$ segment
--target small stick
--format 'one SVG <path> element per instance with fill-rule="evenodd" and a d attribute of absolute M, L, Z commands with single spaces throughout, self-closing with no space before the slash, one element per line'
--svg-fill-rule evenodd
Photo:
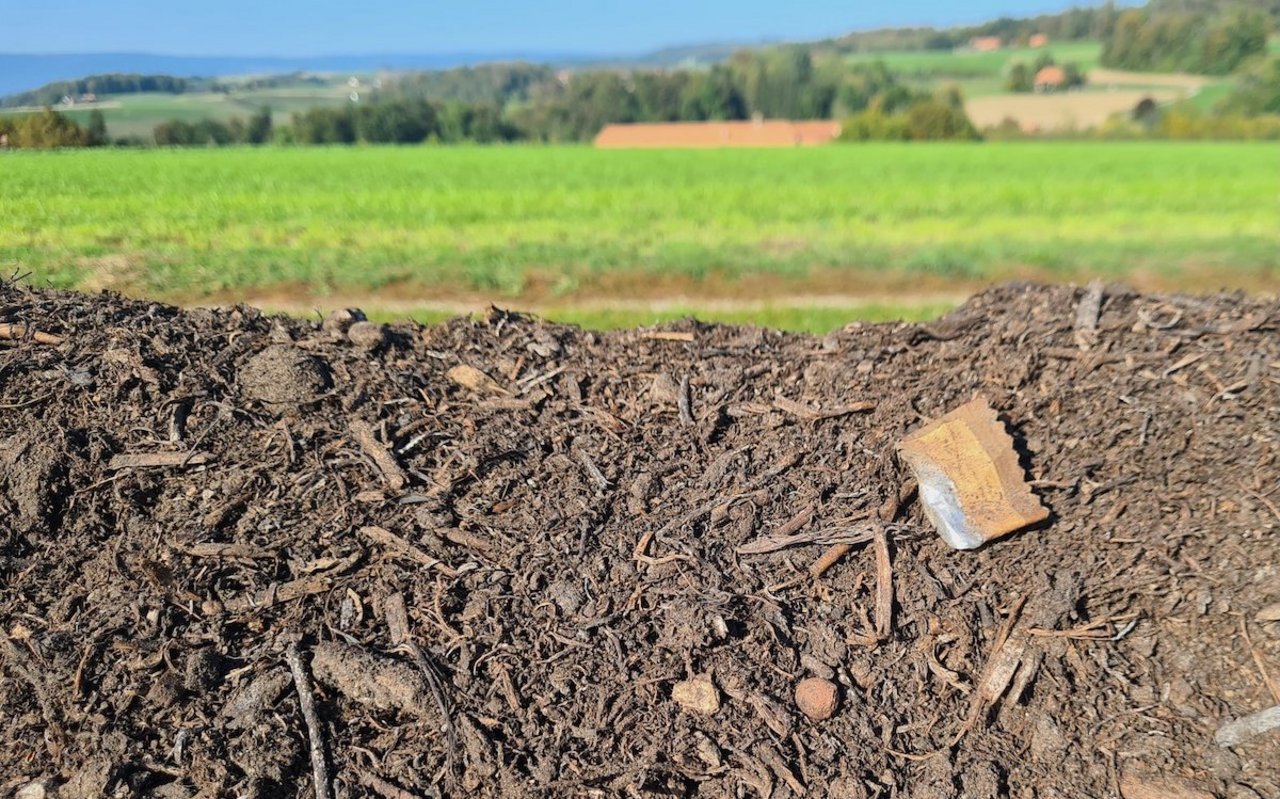
<path fill-rule="evenodd" d="M 394 491 L 400 490 L 409 482 L 405 473 L 388 449 L 377 440 L 370 425 L 362 420 L 352 420 L 349 425 L 349 429 L 354 439 L 364 451 L 374 462 L 389 488 Z"/>
<path fill-rule="evenodd" d="M 450 577 L 458 577 L 458 572 L 438 559 L 432 557 L 404 539 L 381 527 L 375 526 L 366 526 L 359 529 L 360 534 L 395 554 L 418 563 L 428 568 L 434 568 Z"/>
<path fill-rule="evenodd" d="M 901 511 L 917 488 L 915 480 L 909 480 L 900 487 L 899 491 L 887 498 L 877 511 L 880 520 L 886 523 L 892 522 Z M 853 543 L 839 543 L 831 546 L 810 566 L 809 571 L 812 577 L 816 578 L 820 577 L 853 549 Z"/>
<path fill-rule="evenodd" d="M 1277 705 L 1280 705 L 1280 687 L 1270 675 L 1260 653 L 1254 646 L 1249 633 L 1246 619 L 1240 618 L 1241 630 L 1245 644 L 1250 651 L 1252 658 L 1262 677 L 1264 683 L 1267 687 Z"/>
<path fill-rule="evenodd" d="M 29 336 L 36 343 L 53 346 L 61 345 L 65 340 L 63 337 L 34 330 L 26 325 L 2 323 L 0 327 L 0 339 L 17 340 L 24 340 Z"/>
<path fill-rule="evenodd" d="M 812 577 L 817 578 L 821 576 L 852 550 L 853 545 L 848 543 L 841 543 L 830 546 L 810 567 L 809 571 Z"/>
<path fill-rule="evenodd" d="M 314 694 L 310 677 L 296 642 L 289 644 L 285 657 L 293 676 L 300 702 L 301 710 L 308 734 L 316 799 L 332 799 L 331 782 L 324 753 L 324 743 L 319 718 L 316 710 Z"/>
<path fill-rule="evenodd" d="M 892 628 L 892 609 L 894 598 L 894 592 L 892 580 L 892 568 L 886 532 L 882 525 L 874 525 L 872 529 L 876 561 L 877 586 L 875 612 L 876 638 L 882 642 L 890 639 Z"/>
<path fill-rule="evenodd" d="M 686 426 L 694 424 L 694 418 L 692 414 L 691 403 L 691 387 L 689 375 L 685 375 L 681 379 L 678 392 L 677 402 L 680 420 Z"/>
<path fill-rule="evenodd" d="M 361 771 L 356 774 L 357 779 L 364 785 L 387 799 L 420 799 L 417 795 L 399 787 L 375 775 Z"/>
<path fill-rule="evenodd" d="M 406 608 L 402 594 L 398 592 L 393 592 L 383 599 L 384 615 L 387 625 L 392 646 L 397 648 L 410 640 L 409 626 Z"/>

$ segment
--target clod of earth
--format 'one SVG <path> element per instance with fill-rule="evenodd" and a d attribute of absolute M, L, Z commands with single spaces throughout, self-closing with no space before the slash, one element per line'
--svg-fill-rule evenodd
<path fill-rule="evenodd" d="M 240 310 L 183 310 L 112 296 L 35 291 L 0 282 L 0 317 L 66 336 L 58 347 L 0 338 L 0 793 L 36 783 L 63 799 L 95 796 L 316 798 L 318 777 L 338 796 L 540 799 L 551 796 L 811 797 L 1101 797 L 1170 785 L 1228 799 L 1280 799 L 1280 735 L 1273 730 L 1220 748 L 1213 731 L 1267 706 L 1280 665 L 1275 564 L 1280 562 L 1280 303 L 1235 297 L 1152 296 L 1108 286 L 1095 308 L 1083 289 L 1009 286 L 986 292 L 934 324 L 857 325 L 820 338 L 683 321 L 657 330 L 593 333 L 501 312 L 430 327 L 394 326 L 371 352 L 347 336 L 357 316 L 321 325 Z M 895 442 L 978 394 L 1011 423 L 1051 519 L 1043 534 L 1007 536 L 963 557 L 934 533 Z M 794 696 L 804 676 L 838 684 L 840 710 L 812 724 Z"/>
<path fill-rule="evenodd" d="M 424 676 L 412 666 L 386 656 L 378 655 L 356 645 L 333 641 L 318 643 L 312 654 L 311 666 L 317 680 L 332 687 L 354 701 L 382 711 L 394 710 L 419 718 L 441 721 L 431 698 L 430 689 Z"/>
<path fill-rule="evenodd" d="M 352 324 L 347 332 L 347 336 L 354 345 L 361 349 L 368 351 L 373 351 L 384 345 L 387 339 L 386 329 L 383 325 L 365 321 L 357 321 Z"/>
<path fill-rule="evenodd" d="M 825 721 L 835 714 L 838 704 L 838 688 L 834 683 L 826 679 L 815 677 L 803 679 L 797 686 L 795 692 L 796 703 L 800 710 L 812 721 Z"/>
<path fill-rule="evenodd" d="M 898 451 L 914 473 L 925 512 L 943 539 L 957 550 L 975 549 L 990 541 L 1046 519 L 1049 513 L 1026 483 L 1013 441 L 985 398 L 978 397 L 914 432 L 899 443 Z"/>
<path fill-rule="evenodd" d="M 319 396 L 332 385 L 331 373 L 327 365 L 319 359 L 291 345 L 270 345 L 248 360 L 239 372 L 238 378 L 247 397 L 271 405 L 303 405 L 315 402 Z"/>

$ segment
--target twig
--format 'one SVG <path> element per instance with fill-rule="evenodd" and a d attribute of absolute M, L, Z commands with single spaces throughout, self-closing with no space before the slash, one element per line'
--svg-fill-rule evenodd
<path fill-rule="evenodd" d="M 448 742 L 448 761 L 451 771 L 456 760 L 457 736 L 450 711 L 452 705 L 440 672 L 413 639 L 402 593 L 394 592 L 386 597 L 383 604 L 384 614 L 393 646 L 407 653 L 422 674 L 432 694 L 442 719 Z"/>
<path fill-rule="evenodd" d="M 898 491 L 886 499 L 877 511 L 877 515 L 882 522 L 888 523 L 894 520 L 917 490 L 916 480 L 909 480 L 900 486 Z M 816 578 L 820 577 L 853 549 L 853 543 L 842 542 L 834 544 L 826 551 L 810 566 L 809 571 L 812 577 Z"/>
<path fill-rule="evenodd" d="M 1242 617 L 1240 622 L 1243 639 L 1250 651 L 1253 660 L 1261 675 L 1264 682 L 1276 703 L 1280 706 L 1280 688 L 1269 673 L 1259 651 L 1254 646 L 1249 633 L 1246 620 Z"/>
<path fill-rule="evenodd" d="M 828 548 L 809 568 L 810 575 L 815 579 L 821 576 L 853 549 L 853 543 L 838 543 Z"/>
<path fill-rule="evenodd" d="M 239 613 L 266 608 L 279 604 L 299 599 L 305 596 L 322 593 L 330 589 L 331 581 L 325 577 L 310 576 L 276 585 L 264 589 L 228 599 L 224 604 L 226 610 L 233 613 Z"/>
<path fill-rule="evenodd" d="M 1025 594 L 1015 602 L 1006 620 L 999 631 L 977 685 L 976 694 L 972 697 L 969 714 L 951 743 L 953 747 L 976 725 L 984 711 L 1001 697 L 1012 679 L 1014 673 L 1021 663 L 1027 639 L 1021 636 L 1015 638 L 1012 634 L 1027 598 Z"/>
<path fill-rule="evenodd" d="M 804 541 L 808 536 L 799 537 L 796 541 L 794 534 L 811 521 L 817 509 L 816 505 L 810 503 L 788 521 L 780 525 L 770 533 L 738 547 L 734 550 L 740 554 L 759 554 L 772 551 Z"/>
<path fill-rule="evenodd" d="M 17 340 L 24 340 L 29 339 L 40 344 L 55 346 L 62 344 L 65 340 L 63 337 L 35 330 L 26 325 L 16 324 L 0 323 L 0 339 Z"/>
<path fill-rule="evenodd" d="M 285 657 L 293 676 L 299 699 L 301 710 L 308 734 L 316 799 L 332 799 L 331 782 L 325 757 L 322 730 L 316 709 L 313 689 L 310 677 L 296 642 L 289 644 Z"/>
<path fill-rule="evenodd" d="M 579 450 L 578 455 L 580 461 L 590 477 L 600 489 L 609 489 L 610 483 L 586 452 Z"/>
<path fill-rule="evenodd" d="M 370 425 L 359 419 L 350 421 L 349 429 L 354 439 L 361 448 L 374 462 L 387 485 L 393 491 L 401 490 L 409 481 L 405 473 L 389 450 L 377 440 Z"/>
<path fill-rule="evenodd" d="M 360 534 L 395 554 L 420 564 L 428 568 L 433 568 L 450 577 L 458 577 L 458 572 L 440 560 L 432 557 L 404 539 L 385 529 L 377 526 L 366 526 L 359 529 Z"/>
<path fill-rule="evenodd" d="M 831 545 L 832 549 L 839 547 L 850 547 L 870 541 L 872 536 L 870 525 L 850 526 L 846 524 L 825 528 L 815 531 L 779 537 L 776 533 L 761 537 L 735 548 L 737 554 L 764 554 L 800 545 L 816 544 Z"/>
<path fill-rule="evenodd" d="M 782 397 L 778 397 L 774 401 L 772 407 L 780 411 L 792 414 L 802 419 L 810 421 L 817 421 L 836 418 L 852 414 L 869 412 L 875 410 L 877 406 L 875 402 L 861 402 L 827 411 L 816 409 L 802 403 Z"/>

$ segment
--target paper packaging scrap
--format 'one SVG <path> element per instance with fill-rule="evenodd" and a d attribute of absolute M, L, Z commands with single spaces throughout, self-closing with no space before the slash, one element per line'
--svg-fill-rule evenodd
<path fill-rule="evenodd" d="M 1045 519 L 1049 514 L 1028 486 L 1011 437 L 985 399 L 978 397 L 914 432 L 899 443 L 897 450 L 917 477 L 920 498 L 926 514 L 949 545 L 958 550 L 974 549 L 988 542 Z"/>

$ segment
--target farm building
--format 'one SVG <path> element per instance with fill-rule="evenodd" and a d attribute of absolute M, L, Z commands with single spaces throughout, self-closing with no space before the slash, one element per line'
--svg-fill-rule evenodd
<path fill-rule="evenodd" d="M 1032 48 L 1042 48 L 1048 45 L 1049 41 L 1049 37 L 1045 34 L 1041 33 L 1037 33 L 1029 37 L 1028 46 Z"/>
<path fill-rule="evenodd" d="M 973 37 L 969 43 L 970 49 L 979 52 L 992 52 L 1000 50 L 1003 44 L 1001 38 L 996 36 Z"/>
<path fill-rule="evenodd" d="M 787 147 L 816 145 L 828 143 L 839 135 L 841 128 L 839 121 L 819 121 L 757 120 L 752 121 L 612 124 L 606 126 L 597 136 L 594 143 L 597 148 L 708 148 L 731 147 Z"/>
<path fill-rule="evenodd" d="M 1064 69 L 1055 65 L 1050 65 L 1044 67 L 1036 73 L 1034 80 L 1034 87 L 1036 92 L 1049 92 L 1064 89 L 1067 85 L 1067 76 Z"/>

